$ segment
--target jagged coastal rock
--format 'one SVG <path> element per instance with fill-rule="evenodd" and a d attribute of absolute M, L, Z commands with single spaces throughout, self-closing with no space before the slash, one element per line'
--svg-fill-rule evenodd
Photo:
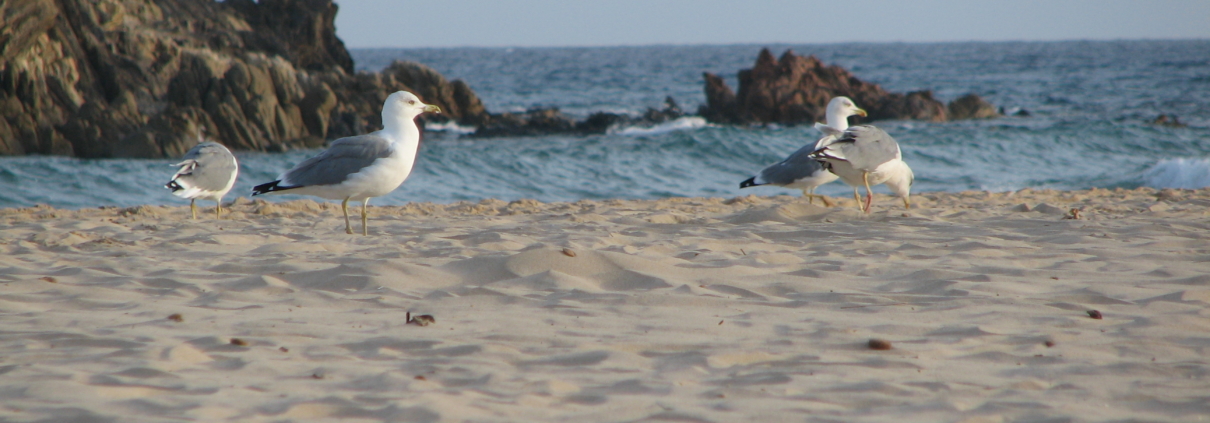
<path fill-rule="evenodd" d="M 739 87 L 738 92 L 732 91 L 721 77 L 710 73 L 704 73 L 706 103 L 698 113 L 712 122 L 734 124 L 761 124 L 765 123 L 794 124 L 818 122 L 823 120 L 827 102 L 834 96 L 848 96 L 869 113 L 868 119 L 914 119 L 940 122 L 953 119 L 948 110 L 955 110 L 953 104 L 948 108 L 933 97 L 931 91 L 917 91 L 904 94 L 888 92 L 877 84 L 861 81 L 850 72 L 838 66 L 824 64 L 814 56 L 799 56 L 788 50 L 777 60 L 768 49 L 762 49 L 753 68 L 740 71 L 738 75 Z M 984 101 L 972 93 L 963 98 L 963 103 L 958 106 L 963 118 L 982 117 Z M 975 101 L 977 111 L 967 117 L 967 103 Z"/>
<path fill-rule="evenodd" d="M 195 144 L 199 129 L 233 149 L 269 151 L 318 146 L 328 139 L 370 131 L 380 127 L 378 108 L 392 91 L 411 90 L 447 112 L 440 118 L 478 127 L 489 119 L 481 102 L 463 81 L 450 82 L 430 68 L 416 63 L 398 62 L 379 73 L 353 73 L 353 61 L 335 32 L 336 5 L 330 0 L 228 0 L 223 2 L 184 0 L 31 0 L 0 3 L 0 102 L 0 155 L 47 154 L 87 157 L 178 157 Z"/>
<path fill-rule="evenodd" d="M 552 108 L 491 115 L 465 81 L 449 81 L 428 66 L 412 62 L 395 62 L 380 72 L 354 72 L 351 56 L 336 35 L 334 22 L 338 7 L 332 0 L 25 0 L 0 3 L 0 155 L 42 154 L 87 157 L 179 157 L 195 144 L 200 133 L 235 150 L 274 151 L 319 147 L 328 140 L 380 129 L 380 105 L 394 91 L 409 90 L 444 112 L 421 120 L 454 121 L 461 126 L 476 128 L 476 137 L 600 134 L 618 126 L 659 124 L 685 115 L 671 97 L 662 110 L 650 109 L 641 116 L 599 112 L 579 121 Z M 734 93 L 717 75 L 705 74 L 707 103 L 698 113 L 715 123 L 808 123 L 822 120 L 825 103 L 835 95 L 849 95 L 870 113 L 870 119 L 915 119 L 937 121 L 956 118 L 995 116 L 995 108 L 975 96 L 964 97 L 945 107 L 926 90 L 905 94 L 888 93 L 877 85 L 860 81 L 846 70 L 788 52 L 777 60 L 765 49 L 752 69 L 741 71 L 739 93 Z"/>

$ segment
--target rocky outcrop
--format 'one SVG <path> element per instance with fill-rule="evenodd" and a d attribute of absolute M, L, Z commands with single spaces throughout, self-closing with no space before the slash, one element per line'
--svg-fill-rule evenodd
<path fill-rule="evenodd" d="M 578 121 L 560 112 L 558 108 L 540 108 L 528 110 L 524 113 L 487 114 L 472 136 L 477 137 L 530 136 L 562 134 L 590 135 L 607 133 L 611 129 L 626 126 L 650 126 L 676 119 L 684 115 L 676 101 L 670 96 L 665 98 L 665 107 L 661 109 L 649 108 L 640 116 L 634 117 L 623 114 L 604 112 L 593 113 L 583 120 Z"/>
<path fill-rule="evenodd" d="M 337 68 L 353 73 L 353 60 L 341 40 L 336 37 L 334 22 L 338 9 L 337 5 L 327 0 L 281 1 L 226 0 L 227 5 L 238 12 L 252 29 L 242 34 L 243 41 L 254 50 L 282 57 L 299 68 L 314 71 L 328 71 Z M 166 5 L 180 4 L 172 2 L 160 2 Z"/>
<path fill-rule="evenodd" d="M 426 114 L 417 119 L 422 122 L 434 120 L 443 122 L 453 120 L 461 125 L 476 127 L 488 121 L 489 117 L 481 101 L 464 81 L 459 80 L 449 81 L 437 72 L 425 65 L 413 62 L 396 61 L 379 73 L 361 72 L 353 75 L 323 74 L 333 91 L 333 105 L 328 138 L 370 132 L 381 128 L 381 107 L 387 96 L 396 91 L 405 90 L 415 93 L 426 103 L 441 106 L 442 114 Z"/>
<path fill-rule="evenodd" d="M 684 115 L 671 98 L 662 110 L 650 109 L 640 117 L 598 112 L 579 122 L 554 109 L 536 109 L 521 113 L 490 114 L 466 82 L 448 80 L 429 67 L 414 62 L 395 62 L 380 72 L 354 72 L 351 57 L 335 33 L 334 20 L 338 9 L 332 0 L 25 0 L 0 2 L 0 155 L 42 154 L 87 157 L 178 157 L 194 145 L 199 132 L 236 150 L 279 151 L 300 147 L 317 147 L 331 139 L 380 129 L 380 107 L 390 93 L 405 89 L 442 108 L 441 115 L 423 115 L 422 120 L 456 121 L 459 125 L 477 128 L 476 137 L 561 134 L 599 134 L 623 125 L 654 125 Z M 897 95 L 855 78 L 846 70 L 788 52 L 777 60 L 765 49 L 752 69 L 741 71 L 739 93 L 733 92 L 719 76 L 706 74 L 706 105 L 699 112 L 714 123 L 803 123 L 823 120 L 824 105 L 834 95 L 850 95 L 875 118 L 947 120 L 947 109 L 925 91 Z M 980 102 L 974 109 L 977 115 L 990 106 Z"/>
<path fill-rule="evenodd" d="M 995 106 L 984 100 L 975 94 L 968 94 L 951 102 L 947 107 L 950 120 L 975 119 L 982 119 L 999 117 L 1002 115 Z"/>
<path fill-rule="evenodd" d="M 779 58 L 775 58 L 767 49 L 762 49 L 753 68 L 742 70 L 738 73 L 739 91 L 734 93 L 721 77 L 710 73 L 704 73 L 706 103 L 698 113 L 712 122 L 736 124 L 799 124 L 823 121 L 827 102 L 835 96 L 848 96 L 869 113 L 868 119 L 909 119 L 933 121 L 945 121 L 950 118 L 945 105 L 933 98 L 931 91 L 918 91 L 905 94 L 888 92 L 879 85 L 859 80 L 850 72 L 838 66 L 825 65 L 813 56 L 799 56 L 788 50 Z"/>
<path fill-rule="evenodd" d="M 524 113 L 505 113 L 492 115 L 481 125 L 477 129 L 473 135 L 477 137 L 528 136 L 535 136 L 570 133 L 575 131 L 576 123 L 573 119 L 565 115 L 557 108 L 538 108 L 529 110 Z"/>
<path fill-rule="evenodd" d="M 1181 122 L 1178 117 L 1174 115 L 1170 116 L 1166 114 L 1162 114 L 1153 119 L 1147 122 L 1153 125 L 1170 127 L 1179 128 L 1188 127 L 1185 123 Z"/>
<path fill-rule="evenodd" d="M 432 69 L 416 63 L 398 62 L 379 73 L 354 73 L 352 60 L 334 30 L 337 7 L 331 0 L 228 0 L 223 2 L 188 0 L 25 0 L 0 4 L 0 155 L 47 154 L 89 157 L 177 157 L 195 144 L 199 130 L 234 149 L 269 151 L 318 146 L 328 139 L 380 129 L 380 108 L 387 95 L 398 90 L 409 90 L 444 109 L 438 119 L 452 119 L 474 127 L 489 120 L 483 104 L 463 81 L 447 81 Z"/>

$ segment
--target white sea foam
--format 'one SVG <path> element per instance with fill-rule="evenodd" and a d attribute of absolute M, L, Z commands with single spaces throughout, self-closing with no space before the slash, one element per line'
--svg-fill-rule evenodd
<path fill-rule="evenodd" d="M 475 132 L 477 128 L 472 126 L 462 126 L 451 120 L 440 123 L 434 122 L 426 122 L 424 127 L 426 131 L 443 132 L 448 132 L 460 134 L 470 134 Z"/>
<path fill-rule="evenodd" d="M 648 136 L 683 130 L 695 129 L 709 126 L 709 124 L 704 118 L 696 116 L 688 116 L 655 125 L 651 127 L 637 127 L 633 126 L 620 128 L 611 128 L 608 132 L 609 134 L 631 136 Z"/>
<path fill-rule="evenodd" d="M 1169 188 L 1194 189 L 1210 187 L 1210 158 L 1195 159 L 1178 158 L 1174 159 L 1163 159 L 1144 172 L 1145 185 L 1154 188 Z"/>

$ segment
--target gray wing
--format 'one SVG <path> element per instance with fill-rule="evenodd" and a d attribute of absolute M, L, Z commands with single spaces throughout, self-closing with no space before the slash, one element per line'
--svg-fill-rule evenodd
<path fill-rule="evenodd" d="M 816 153 L 817 156 L 821 151 L 824 158 L 848 161 L 855 169 L 869 171 L 873 170 L 882 164 L 900 157 L 900 150 L 896 141 L 882 129 L 869 125 L 862 125 L 849 128 L 835 141 Z"/>
<path fill-rule="evenodd" d="M 819 172 L 824 171 L 823 166 L 819 161 L 811 156 L 815 148 L 815 144 L 808 144 L 795 152 L 782 161 L 767 167 L 760 171 L 759 178 L 767 184 L 776 185 L 786 185 L 803 178 L 809 177 Z"/>
<path fill-rule="evenodd" d="M 187 180 L 189 185 L 208 191 L 220 191 L 226 188 L 228 182 L 238 170 L 238 166 L 232 153 L 224 146 L 215 142 L 203 142 L 194 147 L 185 154 L 182 161 L 176 166 L 182 166 L 172 180 Z"/>
<path fill-rule="evenodd" d="M 333 141 L 328 148 L 316 156 L 306 160 L 282 174 L 279 178 L 284 186 L 293 187 L 320 185 L 332 185 L 344 182 L 349 176 L 358 172 L 380 158 L 386 158 L 392 153 L 393 149 L 390 141 L 379 136 L 369 134 L 343 138 Z"/>

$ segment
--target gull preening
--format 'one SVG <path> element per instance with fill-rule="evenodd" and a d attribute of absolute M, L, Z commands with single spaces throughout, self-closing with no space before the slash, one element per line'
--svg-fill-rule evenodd
<path fill-rule="evenodd" d="M 390 193 L 402 184 L 412 170 L 420 139 L 420 132 L 414 119 L 423 112 L 441 112 L 439 107 L 422 103 L 419 98 L 410 92 L 400 91 L 392 94 L 385 101 L 382 112 L 383 129 L 369 134 L 347 137 L 332 141 L 326 150 L 279 175 L 277 180 L 254 187 L 252 195 L 275 193 L 301 194 L 340 200 L 346 224 L 346 233 L 353 234 L 348 212 L 349 200 L 362 202 L 361 216 L 363 235 L 368 235 L 367 207 L 369 199 Z"/>
<path fill-rule="evenodd" d="M 222 198 L 232 189 L 238 173 L 238 164 L 233 154 L 221 144 L 209 141 L 203 141 L 188 151 L 180 162 L 172 165 L 180 167 L 165 187 L 171 190 L 173 195 L 191 200 L 190 205 L 193 220 L 197 218 L 196 199 L 208 199 L 216 202 L 216 216 L 221 217 L 222 206 Z"/>
<path fill-rule="evenodd" d="M 868 214 L 872 203 L 871 186 L 885 183 L 892 192 L 903 200 L 905 208 L 910 208 L 910 188 L 914 180 L 914 175 L 911 169 L 902 159 L 902 153 L 896 141 L 883 130 L 871 125 L 862 125 L 849 128 L 836 137 L 823 139 L 812 156 L 821 161 L 828 170 L 837 175 L 840 179 L 854 188 L 854 195 L 860 209 Z M 866 198 L 864 206 L 857 192 L 858 186 L 866 186 Z"/>
<path fill-rule="evenodd" d="M 823 164 L 811 156 L 825 140 L 830 141 L 849 127 L 848 117 L 855 115 L 867 116 L 866 111 L 856 106 L 850 98 L 836 97 L 829 101 L 825 113 L 826 124 L 816 123 L 815 128 L 823 133 L 823 137 L 812 143 L 805 145 L 782 161 L 764 168 L 755 176 L 740 183 L 740 188 L 769 185 L 801 190 L 810 204 L 818 196 L 826 206 L 832 206 L 826 197 L 814 194 L 815 188 L 838 179 L 836 175 L 826 170 Z"/>

